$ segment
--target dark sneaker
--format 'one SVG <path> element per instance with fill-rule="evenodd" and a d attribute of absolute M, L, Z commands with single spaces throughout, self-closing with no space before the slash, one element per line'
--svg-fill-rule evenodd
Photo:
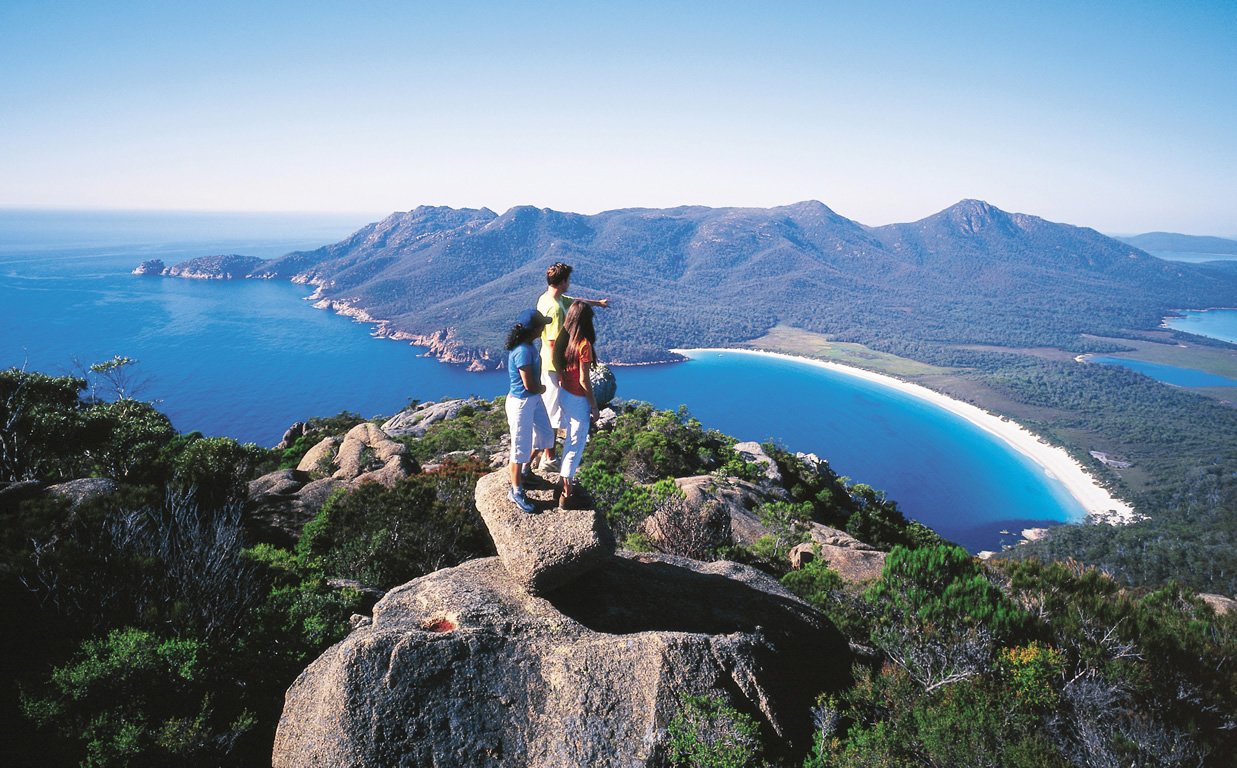
<path fill-rule="evenodd" d="M 514 503 L 523 511 L 527 513 L 531 513 L 535 510 L 535 506 L 526 498 L 522 488 L 512 487 L 509 491 L 508 498 Z"/>
<path fill-rule="evenodd" d="M 531 465 L 523 470 L 522 475 L 522 486 L 526 489 L 544 490 L 553 487 L 552 483 L 532 470 Z"/>

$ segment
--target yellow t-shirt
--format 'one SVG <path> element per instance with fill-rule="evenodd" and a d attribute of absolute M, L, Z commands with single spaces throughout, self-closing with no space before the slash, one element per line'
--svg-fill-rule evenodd
<path fill-rule="evenodd" d="M 551 288 L 540 296 L 536 309 L 550 321 L 543 329 L 541 337 L 542 345 L 542 368 L 546 371 L 556 371 L 552 356 L 553 342 L 562 329 L 568 309 L 573 300 L 565 295 L 555 298 Z"/>

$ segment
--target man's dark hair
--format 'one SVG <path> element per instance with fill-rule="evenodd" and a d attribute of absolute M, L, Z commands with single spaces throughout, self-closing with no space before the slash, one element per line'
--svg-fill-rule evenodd
<path fill-rule="evenodd" d="M 572 267 L 562 262 L 557 262 L 549 267 L 546 272 L 546 277 L 548 285 L 553 286 L 559 285 L 568 279 L 572 271 Z"/>

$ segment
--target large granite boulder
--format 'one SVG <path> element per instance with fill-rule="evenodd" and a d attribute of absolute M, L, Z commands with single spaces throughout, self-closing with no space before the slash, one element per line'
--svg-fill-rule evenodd
<path fill-rule="evenodd" d="M 735 478 L 718 478 L 712 475 L 701 475 L 676 479 L 675 484 L 682 491 L 689 506 L 701 510 L 712 510 L 710 514 L 721 513 L 730 515 L 729 533 L 733 543 L 750 547 L 762 536 L 768 533 L 756 511 L 758 507 L 788 498 L 781 488 L 768 488 Z M 730 542 L 717 542 L 723 545 Z"/>
<path fill-rule="evenodd" d="M 869 547 L 857 548 L 820 544 L 815 539 L 811 542 L 802 543 L 793 548 L 789 555 L 792 568 L 799 569 L 816 558 L 817 553 L 827 562 L 829 569 L 835 571 L 847 581 L 856 583 L 876 580 L 882 575 L 887 553 Z"/>
<path fill-rule="evenodd" d="M 391 591 L 374 607 L 373 618 L 313 662 L 288 690 L 274 746 L 274 768 L 358 766 L 514 767 L 641 766 L 666 765 L 667 728 L 687 695 L 713 695 L 754 718 L 773 750 L 805 749 L 812 733 L 811 710 L 816 695 L 847 686 L 852 657 L 845 640 L 824 617 L 756 570 L 725 562 L 705 563 L 664 556 L 628 554 L 612 557 L 544 597 L 533 596 L 512 579 L 498 558 L 485 558 L 425 576 Z"/>
<path fill-rule="evenodd" d="M 49 486 L 46 490 L 50 493 L 71 500 L 73 510 L 83 503 L 102 496 L 108 496 L 118 491 L 120 487 L 118 483 L 110 478 L 93 477 L 91 478 L 81 478 Z"/>
<path fill-rule="evenodd" d="M 338 448 L 342 442 L 342 438 L 333 436 L 324 438 L 314 445 L 301 459 L 296 468 L 299 471 L 310 473 L 320 473 L 328 471 L 332 464 Z"/>
<path fill-rule="evenodd" d="M 363 482 L 376 481 L 389 487 L 421 470 L 415 460 L 410 456 L 407 446 L 396 442 L 374 424 L 366 422 L 354 427 L 346 434 L 333 462 L 340 468 L 332 475 L 335 479 L 358 484 Z"/>
<path fill-rule="evenodd" d="M 732 449 L 747 462 L 756 464 L 763 468 L 764 480 L 772 485 L 780 487 L 782 483 L 782 476 L 776 462 L 766 454 L 759 443 L 753 441 L 736 443 Z"/>
<path fill-rule="evenodd" d="M 511 578 L 522 588 L 533 594 L 544 594 L 597 567 L 614 554 L 616 545 L 613 535 L 603 516 L 597 510 L 553 508 L 552 491 L 529 491 L 529 498 L 539 508 L 533 513 L 526 513 L 508 499 L 509 483 L 506 472 L 500 471 L 489 474 L 478 481 L 475 493 L 478 509 L 489 531 L 499 558 Z"/>
<path fill-rule="evenodd" d="M 333 479 L 351 485 L 374 481 L 390 487 L 413 474 L 420 472 L 420 467 L 410 455 L 407 447 L 393 440 L 376 425 L 366 422 L 355 426 L 342 438 L 328 436 L 311 448 L 299 462 L 297 470 L 310 473 L 322 473 L 335 468 L 331 475 Z"/>
<path fill-rule="evenodd" d="M 1237 602 L 1232 598 L 1221 595 L 1208 593 L 1200 593 L 1199 596 L 1205 602 L 1218 614 L 1225 614 L 1234 612 L 1237 608 Z"/>
<path fill-rule="evenodd" d="M 485 401 L 474 397 L 465 399 L 450 399 L 435 403 L 422 403 L 414 408 L 405 410 L 383 423 L 381 430 L 391 437 L 410 435 L 421 438 L 432 424 L 456 418 L 465 407 L 475 409 L 484 405 Z"/>
<path fill-rule="evenodd" d="M 721 514 L 729 515 L 729 538 L 735 544 L 750 547 L 761 537 L 770 533 L 759 517 L 758 507 L 788 498 L 782 489 L 753 483 L 735 478 L 717 478 L 711 475 L 677 478 L 676 486 L 683 492 L 688 506 L 712 517 Z M 808 532 L 811 541 L 791 551 L 792 566 L 798 568 L 813 557 L 814 548 L 819 547 L 823 558 L 828 561 L 830 567 L 849 581 L 858 582 L 879 578 L 887 554 L 841 530 L 813 522 Z M 656 543 L 661 530 L 651 520 L 643 528 Z M 720 526 L 714 526 L 719 531 L 724 529 Z M 717 544 L 730 543 L 718 540 Z"/>
<path fill-rule="evenodd" d="M 246 526 L 259 540 L 290 548 L 300 536 L 305 524 L 313 518 L 334 490 L 347 487 L 347 483 L 331 478 L 313 479 L 309 472 L 284 468 L 250 481 L 245 509 Z"/>

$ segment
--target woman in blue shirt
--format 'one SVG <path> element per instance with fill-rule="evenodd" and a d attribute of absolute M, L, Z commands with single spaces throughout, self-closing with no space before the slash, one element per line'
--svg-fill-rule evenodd
<path fill-rule="evenodd" d="M 533 512 L 535 507 L 527 498 L 523 485 L 523 465 L 529 462 L 535 452 L 553 446 L 554 434 L 541 395 L 546 390 L 541 381 L 540 358 L 531 341 L 539 337 L 548 320 L 536 310 L 526 310 L 509 332 L 506 344 L 508 352 L 507 364 L 510 384 L 505 404 L 511 439 L 509 499 L 525 512 Z"/>

